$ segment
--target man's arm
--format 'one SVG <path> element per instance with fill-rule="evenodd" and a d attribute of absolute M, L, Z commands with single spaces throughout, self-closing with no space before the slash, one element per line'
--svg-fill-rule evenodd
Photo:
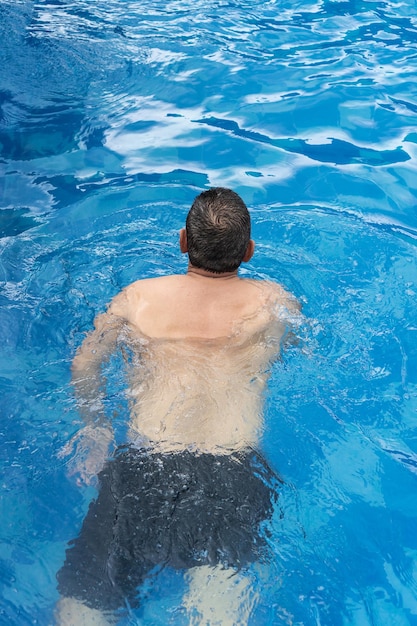
<path fill-rule="evenodd" d="M 288 348 L 299 344 L 300 338 L 298 333 L 301 325 L 304 318 L 302 312 L 301 313 L 302 307 L 301 302 L 294 297 L 291 293 L 288 297 L 285 308 L 287 315 L 286 331 L 283 338 L 283 347 Z"/>
<path fill-rule="evenodd" d="M 71 367 L 72 377 L 71 381 L 74 387 L 79 411 L 87 425 L 106 426 L 102 401 L 104 393 L 102 388 L 103 382 L 101 371 L 102 365 L 111 355 L 115 349 L 120 329 L 124 321 L 121 317 L 115 315 L 110 310 L 97 316 L 94 323 L 94 330 L 87 335 L 75 356 Z"/>
<path fill-rule="evenodd" d="M 97 316 L 94 322 L 94 328 L 86 337 L 75 355 L 72 365 L 72 382 L 77 400 L 77 407 L 86 425 L 80 430 L 64 449 L 62 456 L 70 454 L 75 444 L 76 452 L 69 465 L 69 475 L 78 475 L 78 482 L 90 483 L 102 467 L 108 454 L 109 446 L 113 438 L 112 426 L 105 414 L 103 400 L 105 391 L 103 387 L 102 366 L 115 350 L 120 330 L 125 322 L 123 315 L 123 295 L 121 294 L 114 299 L 106 312 Z"/>
<path fill-rule="evenodd" d="M 279 342 L 280 352 L 281 348 L 287 348 L 298 343 L 299 339 L 297 332 L 302 322 L 303 318 L 301 311 L 301 303 L 296 299 L 294 295 L 286 291 L 281 285 L 274 283 L 270 283 L 272 300 L 271 305 L 273 323 L 270 331 L 270 335 L 272 339 Z"/>

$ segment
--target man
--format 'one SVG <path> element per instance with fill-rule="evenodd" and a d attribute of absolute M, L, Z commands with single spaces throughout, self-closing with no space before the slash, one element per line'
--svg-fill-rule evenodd
<path fill-rule="evenodd" d="M 113 299 L 106 313 L 97 316 L 94 330 L 87 336 L 73 361 L 73 381 L 87 425 L 82 432 L 78 471 L 82 480 L 89 481 L 100 469 L 98 498 L 91 504 L 80 535 L 69 550 L 58 578 L 62 598 L 58 610 L 58 621 L 63 624 L 109 623 L 120 607 L 136 606 L 139 586 L 149 574 L 165 566 L 189 571 L 190 590 L 184 604 L 200 623 L 234 623 L 243 596 L 249 592 L 244 578 L 230 576 L 261 557 L 266 547 L 258 526 L 271 516 L 278 481 L 256 448 L 262 431 L 262 398 L 269 365 L 278 355 L 292 317 L 300 310 L 297 302 L 280 286 L 271 282 L 239 278 L 238 267 L 252 258 L 255 245 L 250 236 L 250 216 L 242 199 L 230 189 L 216 188 L 201 193 L 194 201 L 180 235 L 180 250 L 189 255 L 188 273 L 142 280 L 132 283 Z M 125 349 L 130 408 L 129 445 L 119 448 L 113 459 L 104 463 L 113 434 L 101 406 L 101 365 L 119 346 Z M 235 590 L 214 606 L 208 606 L 197 589 L 211 581 L 212 596 L 226 583 Z"/>

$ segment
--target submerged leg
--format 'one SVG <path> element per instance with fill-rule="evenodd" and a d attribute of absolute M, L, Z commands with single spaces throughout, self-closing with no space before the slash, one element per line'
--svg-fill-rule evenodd
<path fill-rule="evenodd" d="M 189 588 L 184 598 L 184 605 L 187 611 L 190 626 L 231 626 L 247 624 L 251 613 L 257 600 L 258 594 L 253 588 L 252 582 L 249 576 L 239 573 L 232 569 L 228 569 L 220 567 L 201 566 L 190 569 L 186 575 L 189 583 Z"/>
<path fill-rule="evenodd" d="M 110 626 L 117 623 L 117 619 L 110 613 L 105 613 L 98 610 L 90 608 L 81 602 L 73 598 L 62 598 L 57 605 L 55 614 L 56 626 Z"/>

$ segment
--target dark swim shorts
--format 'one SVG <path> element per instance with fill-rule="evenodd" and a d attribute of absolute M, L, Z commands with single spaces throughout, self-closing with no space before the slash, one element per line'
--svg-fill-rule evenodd
<path fill-rule="evenodd" d="M 137 588 L 154 568 L 167 566 L 178 569 L 220 564 L 237 569 L 260 558 L 266 544 L 259 532 L 261 522 L 271 517 L 279 480 L 258 452 L 249 450 L 231 455 L 196 454 L 186 451 L 166 454 L 125 446 L 119 448 L 115 456 L 99 474 L 99 495 L 91 504 L 78 538 L 71 542 L 64 565 L 58 573 L 58 587 L 62 596 L 77 598 L 88 606 L 102 610 L 113 610 L 126 605 L 137 606 Z"/>

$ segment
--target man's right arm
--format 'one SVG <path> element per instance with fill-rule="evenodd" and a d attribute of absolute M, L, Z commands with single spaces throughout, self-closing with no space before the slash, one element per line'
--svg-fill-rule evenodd
<path fill-rule="evenodd" d="M 277 342 L 278 347 L 277 354 L 279 354 L 282 348 L 287 348 L 298 343 L 297 331 L 303 319 L 301 311 L 301 303 L 290 293 L 284 289 L 280 284 L 269 282 L 271 300 L 270 304 L 272 315 L 272 323 L 268 333 L 271 343 Z"/>

